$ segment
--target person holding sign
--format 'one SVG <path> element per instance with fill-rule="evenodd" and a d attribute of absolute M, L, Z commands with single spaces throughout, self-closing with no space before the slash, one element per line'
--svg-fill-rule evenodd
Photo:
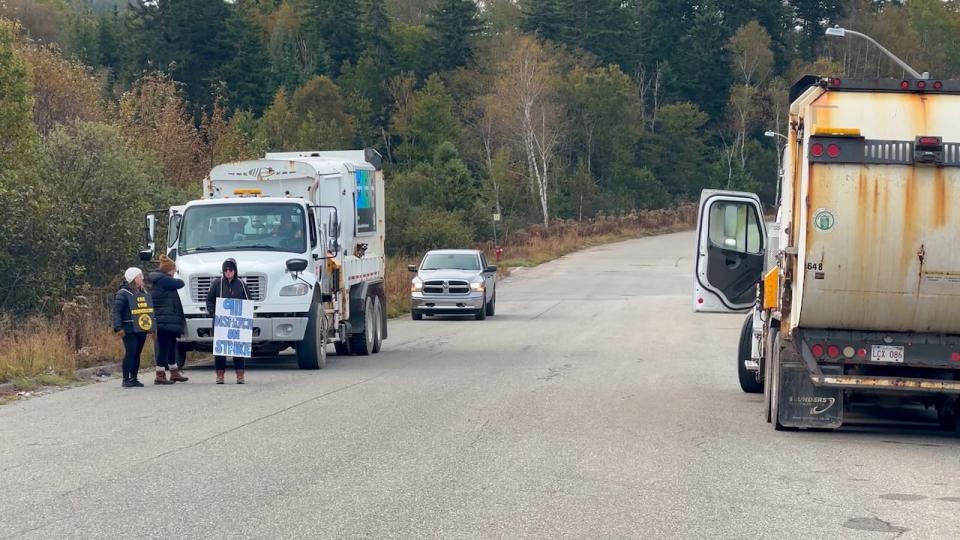
<path fill-rule="evenodd" d="M 167 385 L 190 380 L 180 373 L 176 358 L 177 338 L 185 331 L 186 321 L 178 290 L 185 286 L 185 281 L 173 277 L 176 272 L 176 262 L 161 253 L 158 270 L 151 272 L 147 278 L 151 285 L 151 295 L 154 303 L 157 329 L 155 336 L 156 346 L 155 356 L 156 362 L 156 372 L 154 384 Z M 169 380 L 166 373 L 169 369 L 170 375 Z"/>
<path fill-rule="evenodd" d="M 229 258 L 222 263 L 222 276 L 216 279 L 211 283 L 206 300 L 206 312 L 211 315 L 214 322 L 214 332 L 216 335 L 216 323 L 219 315 L 227 316 L 228 314 L 217 312 L 217 298 L 248 300 L 251 299 L 245 283 L 239 278 L 237 265 L 235 259 Z M 215 347 L 214 354 L 216 377 L 216 384 L 224 384 L 227 356 L 232 357 L 236 373 L 237 384 L 245 384 L 245 369 L 244 356 L 249 356 L 249 354 L 240 355 L 236 354 L 218 354 Z"/>
<path fill-rule="evenodd" d="M 148 333 L 153 333 L 155 328 L 154 312 L 151 295 L 143 289 L 143 273 L 139 268 L 131 267 L 126 270 L 124 274 L 125 282 L 116 294 L 113 309 L 113 330 L 118 333 L 122 332 L 125 354 L 122 365 L 123 373 L 123 380 L 122 387 L 127 388 L 144 386 L 137 378 L 140 366 L 140 358 Z"/>

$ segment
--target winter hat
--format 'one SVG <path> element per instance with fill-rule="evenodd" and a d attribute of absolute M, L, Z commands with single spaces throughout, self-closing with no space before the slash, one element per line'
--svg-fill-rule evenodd
<path fill-rule="evenodd" d="M 232 258 L 228 258 L 223 262 L 222 267 L 222 271 L 226 271 L 228 268 L 233 270 L 237 274 L 237 266 L 236 261 Z"/>
<path fill-rule="evenodd" d="M 124 273 L 124 278 L 127 283 L 132 283 L 137 276 L 142 276 L 142 272 L 139 268 L 133 267 L 129 267 Z"/>
<path fill-rule="evenodd" d="M 166 255 L 161 254 L 159 258 L 159 270 L 164 273 L 168 273 L 176 269 L 176 263 Z"/>

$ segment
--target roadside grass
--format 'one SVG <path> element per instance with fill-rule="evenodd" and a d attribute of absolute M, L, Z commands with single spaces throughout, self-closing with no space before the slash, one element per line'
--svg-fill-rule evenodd
<path fill-rule="evenodd" d="M 60 314 L 50 318 L 32 317 L 22 321 L 0 314 L 0 384 L 13 382 L 18 390 L 30 391 L 43 386 L 62 386 L 76 381 L 75 373 L 79 369 L 120 361 L 123 355 L 122 340 L 110 328 L 110 310 L 111 294 L 101 293 L 97 302 L 81 296 L 63 305 Z M 688 229 L 695 223 L 696 206 L 683 206 L 675 209 L 639 212 L 617 217 L 604 217 L 582 221 L 556 221 L 549 229 L 538 226 L 507 234 L 502 238 L 503 258 L 497 262 L 492 243 L 481 244 L 476 247 L 485 251 L 490 262 L 498 265 L 498 274 L 508 276 L 510 268 L 535 266 L 579 250 L 622 240 Z M 386 266 L 387 316 L 396 317 L 409 312 L 411 275 L 406 265 L 418 263 L 422 253 L 406 256 L 387 257 Z M 140 360 L 142 367 L 153 365 L 153 338 L 149 337 Z"/>

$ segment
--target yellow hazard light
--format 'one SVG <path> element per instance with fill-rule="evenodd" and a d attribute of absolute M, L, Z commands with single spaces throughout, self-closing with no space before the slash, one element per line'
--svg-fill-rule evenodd
<path fill-rule="evenodd" d="M 763 277 L 763 310 L 774 309 L 778 307 L 779 289 L 779 269 L 776 266 Z"/>
<path fill-rule="evenodd" d="M 249 188 L 245 189 L 235 189 L 233 193 L 240 196 L 258 196 L 262 195 L 262 190 L 257 188 Z"/>
<path fill-rule="evenodd" d="M 861 137 L 861 132 L 859 128 L 847 128 L 825 127 L 815 126 L 812 133 L 814 136 L 855 137 Z"/>

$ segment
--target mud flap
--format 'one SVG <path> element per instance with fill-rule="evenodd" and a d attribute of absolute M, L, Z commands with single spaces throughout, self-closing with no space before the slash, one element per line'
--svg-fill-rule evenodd
<path fill-rule="evenodd" d="M 779 395 L 779 418 L 780 424 L 787 427 L 833 429 L 840 427 L 843 421 L 843 389 L 818 387 L 813 384 L 804 364 L 783 363 L 781 367 L 781 387 Z M 823 366 L 822 369 L 826 375 L 831 371 L 830 367 Z M 841 370 L 837 368 L 837 374 L 841 374 Z"/>

